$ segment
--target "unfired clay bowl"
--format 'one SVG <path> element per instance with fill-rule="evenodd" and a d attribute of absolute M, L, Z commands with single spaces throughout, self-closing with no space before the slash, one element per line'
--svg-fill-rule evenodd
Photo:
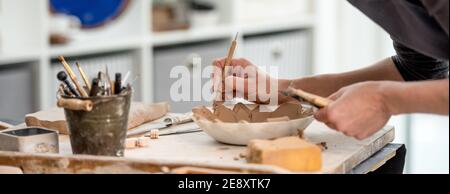
<path fill-rule="evenodd" d="M 252 140 L 258 139 L 262 139 L 267 140 L 296 135 L 303 132 L 314 120 L 313 115 L 307 117 L 295 120 L 275 122 L 255 123 L 239 122 L 241 123 L 233 123 L 213 122 L 206 119 L 198 118 L 194 117 L 194 120 L 204 132 L 219 142 L 227 144 L 245 146 Z"/>

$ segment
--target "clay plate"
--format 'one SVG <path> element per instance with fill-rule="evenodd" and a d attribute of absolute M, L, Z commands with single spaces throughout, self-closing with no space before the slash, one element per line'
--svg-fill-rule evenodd
<path fill-rule="evenodd" d="M 237 122 L 226 122 L 220 121 L 214 113 L 212 113 L 211 108 L 201 107 L 196 108 L 193 110 L 194 114 L 193 118 L 194 120 L 204 132 L 219 142 L 227 144 L 246 146 L 251 140 L 260 139 L 264 139 L 266 140 L 279 138 L 288 136 L 297 135 L 302 132 L 313 122 L 314 118 L 312 112 L 316 110 L 312 106 L 303 105 L 303 110 L 307 110 L 311 112 L 309 115 L 304 115 L 300 118 L 291 120 L 288 118 L 282 118 L 268 119 L 271 121 L 263 122 L 255 122 L 251 123 L 244 120 L 241 120 Z M 271 111 L 276 110 L 279 107 L 270 107 Z M 227 107 L 233 111 L 234 107 Z M 280 114 L 275 111 L 273 113 L 278 115 Z"/>

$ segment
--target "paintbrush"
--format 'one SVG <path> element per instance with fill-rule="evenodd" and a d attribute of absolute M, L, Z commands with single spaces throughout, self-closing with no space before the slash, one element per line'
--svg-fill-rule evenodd
<path fill-rule="evenodd" d="M 86 74 L 82 68 L 79 64 L 80 63 L 76 62 L 76 65 L 84 82 L 89 92 L 90 90 L 91 92 L 91 86 L 89 82 L 89 79 Z"/>
<path fill-rule="evenodd" d="M 109 72 L 108 65 L 105 65 L 106 83 L 107 82 L 105 85 L 106 85 L 105 87 L 107 94 L 105 95 L 112 95 L 113 93 L 113 84 L 110 83 L 112 83 L 110 77 Z"/>
<path fill-rule="evenodd" d="M 73 82 L 75 84 L 76 88 L 78 91 L 82 96 L 83 97 L 89 97 L 89 96 L 84 89 L 80 84 L 75 74 L 68 64 L 63 56 L 60 56 L 59 59 L 60 61 L 63 65 L 66 71 Z"/>
<path fill-rule="evenodd" d="M 313 94 L 309 93 L 299 89 L 295 89 L 291 87 L 290 87 L 285 91 L 283 93 L 284 95 L 292 97 L 297 99 L 301 99 L 300 98 L 310 103 L 319 108 L 324 108 L 326 107 L 333 102 L 332 100 Z"/>

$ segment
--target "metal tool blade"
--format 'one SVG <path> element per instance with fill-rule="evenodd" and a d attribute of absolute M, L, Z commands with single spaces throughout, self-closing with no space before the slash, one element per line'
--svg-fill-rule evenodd
<path fill-rule="evenodd" d="M 144 134 L 149 132 L 154 129 L 163 129 L 168 127 L 168 124 L 166 123 L 157 123 L 150 125 L 140 129 L 131 130 L 127 132 L 127 137 L 132 136 Z"/>

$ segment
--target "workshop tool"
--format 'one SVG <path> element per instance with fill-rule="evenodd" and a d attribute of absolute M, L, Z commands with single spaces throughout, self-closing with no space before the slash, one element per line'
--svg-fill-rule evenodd
<path fill-rule="evenodd" d="M 70 92 L 72 94 L 76 96 L 80 96 L 76 89 L 74 87 L 67 78 L 68 78 L 67 74 L 63 71 L 62 71 L 57 74 L 57 79 L 65 84 L 65 88 L 67 88 Z"/>
<path fill-rule="evenodd" d="M 121 85 L 123 86 L 127 85 L 127 82 L 131 74 L 130 71 L 128 71 L 125 76 L 123 80 L 122 81 Z"/>
<path fill-rule="evenodd" d="M 89 80 L 86 74 L 82 68 L 79 64 L 80 63 L 76 62 L 76 65 L 84 82 L 86 86 L 88 91 L 91 91 L 91 86 L 89 82 Z"/>
<path fill-rule="evenodd" d="M 67 73 L 72 80 L 72 81 L 75 85 L 76 88 L 81 95 L 81 97 L 89 97 L 85 90 L 84 89 L 78 81 L 78 80 L 75 74 L 68 64 L 63 56 L 60 56 L 59 59 L 60 61 L 63 65 Z"/>
<path fill-rule="evenodd" d="M 145 126 L 147 127 L 142 129 L 137 129 L 126 132 L 128 137 L 148 133 L 152 131 L 150 130 L 156 129 L 160 129 L 158 130 L 165 129 L 172 126 L 184 124 L 188 123 L 193 122 L 192 118 L 192 114 L 187 114 L 180 116 L 176 116 L 168 117 L 163 120 L 163 122 L 153 124 L 149 126 Z"/>
<path fill-rule="evenodd" d="M 99 72 L 100 87 L 102 88 L 102 95 L 107 96 L 111 95 L 111 82 L 110 82 L 108 77 L 106 73 L 102 72 Z"/>
<path fill-rule="evenodd" d="M 204 131 L 200 129 L 198 125 L 191 125 L 189 126 L 185 126 L 178 128 L 180 129 L 172 130 L 168 129 L 166 130 L 159 131 L 158 136 L 162 136 L 177 135 L 187 134 L 192 133 L 202 132 Z M 147 134 L 145 135 L 146 137 L 151 134 Z"/>
<path fill-rule="evenodd" d="M 9 130 L 4 131 L 0 132 L 0 151 L 9 151 L 31 153 L 58 153 L 59 151 L 58 133 L 55 131 L 43 128 L 33 127 L 25 128 Z"/>
<path fill-rule="evenodd" d="M 129 86 L 125 91 L 119 95 L 109 96 L 88 97 L 85 99 L 93 102 L 93 108 L 90 112 L 84 111 L 74 110 L 67 108 L 64 109 L 67 123 L 70 133 L 70 137 L 73 155 L 74 154 L 101 155 L 123 157 L 124 155 L 124 148 L 130 109 L 132 92 Z M 68 100 L 72 100 L 62 96 L 61 99 Z"/>
<path fill-rule="evenodd" d="M 306 92 L 302 90 L 293 88 L 294 87 L 290 87 L 284 92 L 286 96 L 290 96 L 298 99 L 299 98 L 303 99 L 311 103 L 319 108 L 324 108 L 326 107 L 333 102 L 332 100 L 313 94 Z"/>
<path fill-rule="evenodd" d="M 92 82 L 92 89 L 90 91 L 90 96 L 93 97 L 101 95 L 101 90 L 99 86 L 99 80 L 98 78 L 94 78 Z"/>
<path fill-rule="evenodd" d="M 114 90 L 114 94 L 120 94 L 122 90 L 122 74 L 120 73 L 116 73 L 115 75 Z"/>
<path fill-rule="evenodd" d="M 109 73 L 108 65 L 105 65 L 105 69 L 106 81 L 104 82 L 107 82 L 106 94 L 104 95 L 113 95 L 114 93 L 113 91 L 114 85 L 111 80 Z"/>
<path fill-rule="evenodd" d="M 65 87 L 63 83 L 61 83 L 58 89 L 58 93 L 59 91 L 60 93 L 70 97 L 75 97 L 75 95 L 73 95 L 71 91 L 66 87 Z"/>
<path fill-rule="evenodd" d="M 193 124 L 195 125 L 185 124 L 177 125 L 177 127 L 171 128 L 162 129 L 162 130 L 157 129 L 153 129 L 149 132 L 144 135 L 144 137 L 149 137 L 152 139 L 157 139 L 161 136 L 179 135 L 193 133 L 201 132 L 204 131 L 200 129 L 199 126 L 194 123 Z"/>
<path fill-rule="evenodd" d="M 224 67 L 222 69 L 222 80 L 221 84 L 222 88 L 221 89 L 222 95 L 225 89 L 225 79 L 229 72 L 230 68 L 234 55 L 237 45 L 237 41 L 239 33 L 237 33 L 233 41 L 232 42 L 230 47 L 228 51 L 227 57 L 225 61 Z M 217 96 L 213 103 L 213 107 L 217 107 L 219 105 L 223 104 L 223 100 L 217 101 Z M 217 94 L 216 92 L 216 95 L 221 95 L 221 94 Z"/>

